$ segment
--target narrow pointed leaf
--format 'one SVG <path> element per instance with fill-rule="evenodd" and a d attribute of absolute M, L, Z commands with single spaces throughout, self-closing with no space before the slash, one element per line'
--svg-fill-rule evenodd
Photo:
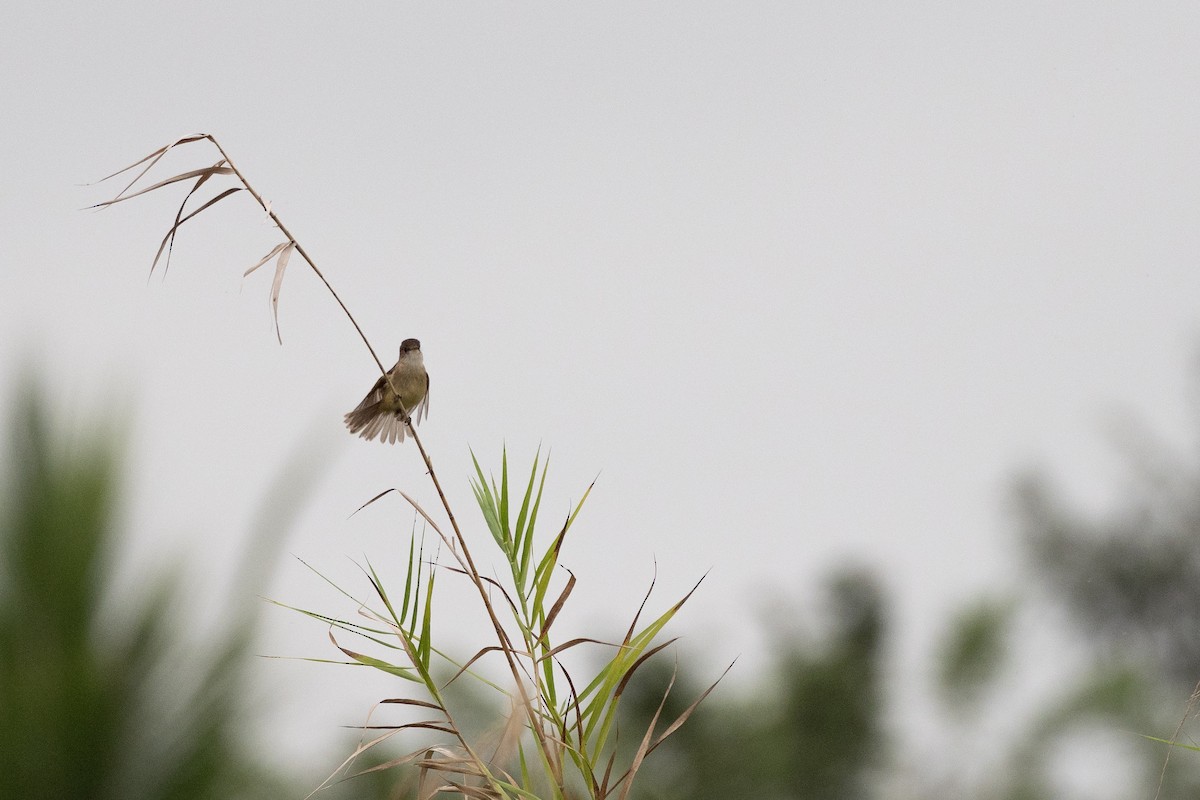
<path fill-rule="evenodd" d="M 173 176 L 148 187 L 127 195 L 114 198 L 110 200 L 95 204 L 89 208 L 105 208 L 148 193 L 169 185 L 205 175 L 217 174 L 222 175 L 233 174 L 233 169 L 227 166 L 213 166 L 193 170 Z"/>
<path fill-rule="evenodd" d="M 445 714 L 445 709 L 441 706 L 432 702 L 408 698 L 389 698 L 378 701 L 381 704 L 397 704 L 417 706 L 441 711 Z"/>
<path fill-rule="evenodd" d="M 703 700 L 705 700 L 733 667 L 732 662 L 713 683 L 692 703 L 660 734 L 647 752 L 653 752 L 659 745 L 680 728 L 695 711 Z"/>
<path fill-rule="evenodd" d="M 273 258 L 282 251 L 286 247 L 292 243 L 288 241 L 277 244 L 272 250 L 244 272 L 244 277 L 247 277 L 268 261 Z"/>
<path fill-rule="evenodd" d="M 362 654 L 352 651 L 340 645 L 330 631 L 329 638 L 338 649 L 349 657 L 360 663 L 374 668 L 384 672 L 410 681 L 419 682 L 419 678 L 412 674 L 412 669 L 402 667 Z"/>
<path fill-rule="evenodd" d="M 673 673 L 660 702 L 647 727 L 646 732 L 635 754 L 630 767 L 627 771 L 619 800 L 627 800 L 632 787 L 634 778 L 649 750 L 656 725 L 677 676 Z"/>
<path fill-rule="evenodd" d="M 150 162 L 145 168 L 134 177 L 132 181 L 118 193 L 117 198 L 119 198 L 151 169 L 168 151 L 177 146 L 184 144 L 207 139 L 210 137 L 206 134 L 197 134 L 181 138 L 172 143 L 157 150 L 147 156 L 92 183 L 87 185 L 92 185 L 104 182 L 136 167 L 148 161 Z"/>
<path fill-rule="evenodd" d="M 648 650 L 639 657 L 626 671 L 613 693 L 614 699 L 621 697 L 630 680 L 637 669 L 650 658 L 676 641 L 677 637 L 668 640 Z"/>
<path fill-rule="evenodd" d="M 278 342 L 282 344 L 281 334 L 279 325 L 278 308 L 279 296 L 285 270 L 292 254 L 295 249 L 295 243 L 289 241 L 279 255 L 272 284 L 270 298 Z"/>
<path fill-rule="evenodd" d="M 528 520 L 526 525 L 526 514 L 538 464 L 535 456 L 535 461 L 526 493 L 518 519 L 517 528 L 522 539 L 522 546 L 519 559 L 520 567 L 520 581 L 523 589 L 528 579 L 529 567 L 533 550 L 534 533 L 537 515 L 543 493 L 546 477 L 548 473 L 549 457 L 543 467 L 541 479 L 538 485 L 536 498 L 528 515 Z M 538 454 L 540 456 L 540 447 Z"/>
<path fill-rule="evenodd" d="M 395 489 L 426 521 L 445 541 L 446 538 L 437 524 L 432 518 L 420 505 L 416 500 L 402 490 Z"/>
<path fill-rule="evenodd" d="M 170 250 L 173 246 L 176 234 L 182 224 L 190 220 L 206 209 L 214 205 L 221 200 L 231 195 L 244 190 L 241 186 L 225 190 L 225 191 L 212 198 L 190 213 L 182 217 L 178 215 L 174 224 L 164 237 L 157 251 L 150 270 L 151 277 L 163 253 L 164 249 L 168 249 L 168 259 L 167 263 L 169 267 Z M 180 211 L 184 208 L 181 204 Z"/>
<path fill-rule="evenodd" d="M 567 584 L 547 615 L 540 634 L 538 638 L 539 642 L 545 642 L 552 625 L 571 593 L 576 583 L 576 576 L 568 570 L 570 577 Z"/>

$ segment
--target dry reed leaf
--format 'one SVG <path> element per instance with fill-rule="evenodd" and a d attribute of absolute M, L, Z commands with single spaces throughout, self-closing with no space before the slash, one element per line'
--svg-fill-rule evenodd
<path fill-rule="evenodd" d="M 696 700 L 692 703 L 646 748 L 646 742 L 652 734 L 658 718 L 665 703 L 675 679 L 674 673 L 654 716 L 632 765 L 622 776 L 617 779 L 617 783 L 625 782 L 621 798 L 625 798 L 632 784 L 633 779 L 643 760 L 684 724 L 732 668 L 734 661 L 722 673 Z M 641 752 L 644 746 L 646 751 Z"/>
<path fill-rule="evenodd" d="M 629 767 L 619 781 L 623 781 L 623 785 L 619 800 L 627 800 L 632 787 L 634 778 L 645 758 L 649 753 L 652 747 L 651 742 L 657 723 L 676 678 L 676 673 L 674 670 L 658 706 L 637 749 Z"/>
<path fill-rule="evenodd" d="M 608 785 L 615 762 L 616 754 L 616 750 L 614 745 L 614 749 L 610 752 L 602 781 L 601 780 L 597 794 L 600 797 L 605 797 L 609 792 Z"/>
<path fill-rule="evenodd" d="M 567 570 L 570 575 L 569 580 L 563 591 L 552 606 L 547 616 L 541 632 L 538 638 L 538 642 L 543 642 L 548 634 L 549 630 L 572 591 L 576 583 L 576 576 L 568 568 Z"/>
<path fill-rule="evenodd" d="M 241 187 L 235 187 L 224 191 L 206 202 L 198 208 L 184 217 L 180 217 L 184 206 L 181 205 L 174 224 L 163 239 L 152 263 L 150 274 L 152 276 L 157 264 L 161 257 L 164 249 L 168 249 L 167 261 L 164 267 L 164 274 L 169 266 L 170 258 L 170 250 L 173 246 L 176 233 L 183 224 L 208 208 L 214 205 L 221 200 L 233 194 L 245 190 Z M 193 193 L 204 179 L 201 179 L 193 189 Z M 190 191 L 188 197 L 192 196 Z"/>
<path fill-rule="evenodd" d="M 433 730 L 458 737 L 457 731 L 452 727 L 435 720 L 422 721 L 397 725 L 378 725 L 344 726 L 357 730 L 402 730 L 411 728 Z"/>
<path fill-rule="evenodd" d="M 356 515 L 367 507 L 373 504 L 391 492 L 396 492 L 400 491 L 392 487 L 381 492 L 363 504 L 350 515 L 349 515 L 348 519 Z"/>
<path fill-rule="evenodd" d="M 358 756 L 382 742 L 396 735 L 397 731 L 390 731 L 368 742 L 360 743 L 350 755 L 336 768 L 311 792 L 303 800 L 310 800 L 314 795 L 336 782 L 334 778 L 351 764 Z"/>
<path fill-rule="evenodd" d="M 520 702 L 514 697 L 510 696 L 510 710 L 498 732 L 494 733 L 495 745 L 492 749 L 492 754 L 487 763 L 495 765 L 500 762 L 510 761 L 518 752 L 520 739 L 525 727 L 529 706 L 528 701 Z M 497 771 L 501 772 L 506 780 L 511 783 L 516 784 L 516 779 L 510 774 L 501 768 L 495 767 Z"/>
<path fill-rule="evenodd" d="M 416 500 L 402 490 L 395 490 L 409 503 L 444 540 L 448 541 L 450 548 L 454 550 L 454 544 L 452 540 L 448 540 L 437 524 Z"/>
<path fill-rule="evenodd" d="M 164 245 L 167 245 L 167 262 L 164 266 L 164 276 L 169 267 L 176 232 L 183 221 L 182 217 L 187 204 L 192 197 L 212 176 L 213 172 L 207 172 L 199 177 L 181 202 L 176 214 L 172 228 L 168 232 L 163 241 L 152 265 L 150 273 L 152 275 Z M 215 199 L 207 203 L 188 217 L 193 216 L 224 197 L 233 193 L 237 189 L 227 191 Z M 219 167 L 226 163 L 222 158 L 213 167 Z"/>
<path fill-rule="evenodd" d="M 677 636 L 643 653 L 629 668 L 622 677 L 617 686 L 614 692 L 614 700 L 618 699 L 622 694 L 635 671 L 647 660 L 671 644 L 678 640 Z"/>
<path fill-rule="evenodd" d="M 278 257 L 275 274 L 273 279 L 270 298 L 277 335 L 278 343 L 282 344 L 278 313 L 278 304 L 281 285 L 286 267 L 295 248 L 295 243 L 289 241 Z"/>
<path fill-rule="evenodd" d="M 450 781 L 436 789 L 435 794 L 441 792 L 455 792 L 469 798 L 477 798 L 480 800 L 494 800 L 499 796 L 496 791 L 486 787 L 472 787 L 452 781 Z"/>
<path fill-rule="evenodd" d="M 267 254 L 244 272 L 244 277 L 248 276 L 287 247 L 290 242 L 284 242 L 277 245 Z"/>
<path fill-rule="evenodd" d="M 117 196 L 110 200 L 95 204 L 88 208 L 106 208 L 117 203 L 131 199 L 178 182 L 204 176 L 233 174 L 233 168 L 226 166 L 218 166 L 225 162 L 221 161 L 215 166 L 192 170 L 176 175 L 129 195 Z"/>
<path fill-rule="evenodd" d="M 657 577 L 657 562 L 655 558 L 654 563 L 654 570 L 651 581 L 646 593 L 643 598 L 627 632 L 624 639 L 624 643 L 627 644 L 631 641 L 641 615 L 652 593 L 656 583 Z"/>
<path fill-rule="evenodd" d="M 571 708 L 575 708 L 575 729 L 577 741 L 581 743 L 586 742 L 586 731 L 582 713 L 580 701 L 576 685 L 571 675 L 561 662 L 556 660 L 561 671 L 567 683 L 570 692 L 571 702 L 563 712 L 562 733 L 564 741 L 566 737 L 566 718 Z M 599 787 L 593 773 L 588 775 L 594 789 L 598 791 Z M 615 749 L 610 755 L 609 771 L 611 770 L 612 760 L 615 756 Z"/>
<path fill-rule="evenodd" d="M 607 647 L 620 648 L 626 647 L 624 644 L 617 644 L 592 638 L 580 637 L 568 641 L 555 647 L 540 657 L 538 661 L 555 656 L 564 651 L 579 645 L 588 643 L 602 645 Z"/>
<path fill-rule="evenodd" d="M 424 770 L 455 772 L 476 775 L 480 774 L 479 769 L 479 763 L 474 759 L 464 755 L 459 751 L 447 746 L 435 745 L 422 748 L 426 756 L 414 763 Z M 435 755 L 441 757 L 436 759 Z"/>
<path fill-rule="evenodd" d="M 708 572 L 706 571 L 689 592 L 672 606 L 670 613 L 675 614 L 686 603 L 707 577 Z"/>
<path fill-rule="evenodd" d="M 180 145 L 210 138 L 208 134 L 196 134 L 181 138 L 172 143 L 157 150 L 145 157 L 127 166 L 88 185 L 94 185 L 108 180 L 132 169 L 147 161 L 151 162 L 140 172 L 134 177 L 132 181 L 118 193 L 117 198 L 119 198 L 140 179 L 171 149 Z"/>
<path fill-rule="evenodd" d="M 519 613 L 515 602 L 509 594 L 504 586 L 495 579 L 488 576 L 481 575 L 470 572 L 463 568 L 446 565 L 439 565 L 443 569 L 466 576 L 474 582 L 477 580 L 482 583 L 488 584 L 500 592 L 511 608 L 515 613 Z M 506 641 L 509 639 L 506 634 Z"/>
<path fill-rule="evenodd" d="M 414 761 L 417 757 L 418 753 L 411 753 L 406 755 L 395 758 L 388 761 L 359 771 L 348 775 L 342 780 L 347 780 L 371 773 L 379 771 L 391 769 Z"/>
<path fill-rule="evenodd" d="M 328 634 L 330 640 L 338 650 L 359 664 L 365 665 L 393 675 L 415 681 L 419 679 L 412 676 L 412 668 L 400 667 L 362 653 L 351 650 L 340 645 L 335 638 L 331 629 Z M 406 637 L 400 637 L 406 651 L 408 651 L 408 642 Z M 418 663 L 411 653 L 408 654 L 413 663 Z"/>
<path fill-rule="evenodd" d="M 482 657 L 492 652 L 505 652 L 506 648 L 498 646 L 486 646 L 477 651 L 451 678 L 442 685 L 441 689 L 444 690 L 452 684 L 459 677 L 470 669 L 471 666 Z M 529 657 L 529 654 L 523 651 L 518 651 L 510 647 L 506 649 L 516 655 Z"/>
<path fill-rule="evenodd" d="M 276 245 L 262 258 L 244 272 L 243 277 L 248 276 L 274 257 L 276 258 L 276 267 L 271 289 L 270 300 L 278 342 L 282 344 L 278 315 L 278 303 L 280 290 L 285 270 L 289 260 L 296 247 L 296 242 L 289 240 Z M 383 496 L 381 494 L 364 505 L 359 510 Z"/>
<path fill-rule="evenodd" d="M 484 773 L 477 762 L 471 759 L 459 757 L 453 757 L 440 760 L 431 758 L 417 762 L 418 764 L 433 770 L 452 773 L 483 777 Z"/>
<path fill-rule="evenodd" d="M 342 646 L 338 643 L 333 635 L 332 630 L 328 632 L 329 637 L 334 646 L 357 663 L 361 663 L 365 660 L 372 660 L 371 657 L 356 652 Z"/>
<path fill-rule="evenodd" d="M 647 753 L 652 752 L 667 738 L 680 728 L 693 713 L 702 701 L 707 698 L 710 694 L 733 667 L 735 659 L 709 687 L 672 722 L 656 740 Z"/>
<path fill-rule="evenodd" d="M 410 705 L 437 710 L 444 712 L 443 707 L 435 703 L 420 700 L 405 698 L 391 698 L 378 701 L 381 704 L 397 704 Z"/>

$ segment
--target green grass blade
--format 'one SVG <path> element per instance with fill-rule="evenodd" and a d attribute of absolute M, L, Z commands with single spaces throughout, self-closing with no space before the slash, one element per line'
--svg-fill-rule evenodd
<path fill-rule="evenodd" d="M 510 546 L 506 539 L 505 529 L 501 526 L 500 513 L 494 482 L 489 488 L 489 483 L 472 450 L 471 455 L 476 471 L 477 479 L 471 482 L 472 489 L 490 532 L 502 551 L 507 554 L 510 552 Z"/>
<path fill-rule="evenodd" d="M 519 571 L 519 585 L 523 592 L 528 581 L 529 567 L 533 550 L 533 536 L 536 524 L 536 519 L 548 470 L 549 458 L 542 469 L 542 475 L 532 509 L 528 508 L 539 464 L 540 448 L 535 458 L 529 481 L 524 497 L 517 525 L 516 535 L 520 542 Z M 528 510 L 528 525 L 525 524 Z"/>
<path fill-rule="evenodd" d="M 417 649 L 417 654 L 426 673 L 430 672 L 430 659 L 432 644 L 432 638 L 431 633 L 432 621 L 433 592 L 436 572 L 431 567 L 427 583 L 420 640 Z"/>
<path fill-rule="evenodd" d="M 499 520 L 502 531 L 503 530 L 506 541 L 511 541 L 512 535 L 509 523 L 509 491 L 508 482 L 507 451 L 505 446 L 502 450 L 502 470 L 501 485 L 499 493 Z"/>

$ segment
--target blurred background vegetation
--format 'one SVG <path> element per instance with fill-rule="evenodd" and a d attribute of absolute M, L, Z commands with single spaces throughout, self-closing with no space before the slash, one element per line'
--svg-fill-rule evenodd
<path fill-rule="evenodd" d="M 1200 753 L 1169 749 L 1142 736 L 1173 737 L 1200 671 L 1200 477 L 1187 460 L 1158 445 L 1130 459 L 1130 488 L 1102 518 L 1089 518 L 1063 499 L 1045 476 L 1025 475 L 1013 482 L 1023 571 L 1006 596 L 979 596 L 948 616 L 928 687 L 899 687 L 890 678 L 896 648 L 883 577 L 863 568 L 846 568 L 828 578 L 822 622 L 814 626 L 779 623 L 806 615 L 782 605 L 772 613 L 770 668 L 752 684 L 718 690 L 682 729 L 651 757 L 635 796 L 649 800 L 721 798 L 985 798 L 1025 800 L 1071 796 L 1073 761 L 1092 765 L 1146 797 L 1177 798 L 1200 795 Z M 198 640 L 180 620 L 179 571 L 144 576 L 134 593 L 111 586 L 121 489 L 121 435 L 115 430 L 64 433 L 45 415 L 37 386 L 27 380 L 3 441 L 6 485 L 0 498 L 0 798 L 208 798 L 303 797 L 312 789 L 262 765 L 247 734 L 256 706 L 247 677 L 261 588 L 288 519 L 280 509 L 265 515 L 247 545 L 246 567 L 234 582 L 221 625 Z M 674 718 L 705 685 L 683 650 L 659 657 L 625 695 L 628 730 L 646 725 L 677 662 L 681 671 L 664 718 Z M 322 797 L 411 797 L 406 777 L 391 770 L 337 785 Z M 897 712 L 901 690 L 930 700 L 922 712 L 944 746 L 928 754 L 907 745 L 912 725 Z M 1066 664 L 1070 676 L 1030 703 L 1019 674 Z"/>

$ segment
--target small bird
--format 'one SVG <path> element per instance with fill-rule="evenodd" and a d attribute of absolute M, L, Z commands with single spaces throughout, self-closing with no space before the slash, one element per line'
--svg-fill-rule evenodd
<path fill-rule="evenodd" d="M 357 434 L 367 440 L 374 440 L 378 435 L 381 442 L 395 443 L 404 441 L 409 414 L 413 425 L 427 416 L 429 377 L 424 365 L 419 339 L 410 338 L 402 342 L 397 362 L 386 375 L 380 377 L 371 390 L 355 409 L 345 415 L 345 423 L 352 434 Z"/>

